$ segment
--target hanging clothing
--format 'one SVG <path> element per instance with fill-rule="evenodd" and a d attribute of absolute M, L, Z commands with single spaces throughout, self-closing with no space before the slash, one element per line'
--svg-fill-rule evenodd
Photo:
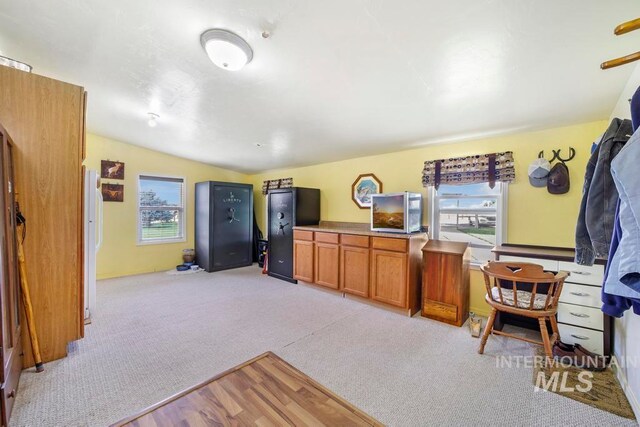
<path fill-rule="evenodd" d="M 605 271 L 605 280 L 602 289 L 601 299 L 603 303 L 602 310 L 605 314 L 616 317 L 622 317 L 625 311 L 633 307 L 634 313 L 640 314 L 640 293 L 634 293 L 634 291 L 624 285 L 619 279 L 619 265 L 620 257 L 616 255 L 623 232 L 619 219 L 620 202 L 616 209 L 614 228 L 614 232 L 611 243 L 611 249 L 608 262 Z"/>
<path fill-rule="evenodd" d="M 613 232 L 616 206 L 618 195 L 611 173 L 611 161 L 618 155 L 633 132 L 632 124 L 630 120 L 614 118 L 604 134 L 600 143 L 591 156 L 587 165 L 583 193 L 576 230 L 576 251 L 575 262 L 582 265 L 593 265 L 596 258 L 608 258 Z"/>
<path fill-rule="evenodd" d="M 620 257 L 618 274 L 621 282 L 636 292 L 640 292 L 640 192 L 638 166 L 640 162 L 640 132 L 636 132 L 611 165 L 611 170 L 620 198 L 619 214 L 618 218 L 622 231 L 622 235 L 616 255 Z"/>

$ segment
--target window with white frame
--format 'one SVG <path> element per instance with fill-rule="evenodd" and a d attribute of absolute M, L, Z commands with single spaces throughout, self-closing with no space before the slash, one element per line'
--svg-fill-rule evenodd
<path fill-rule="evenodd" d="M 139 175 L 138 186 L 138 243 L 161 243 L 185 241 L 185 178 L 148 175 Z"/>
<path fill-rule="evenodd" d="M 487 182 L 464 185 L 440 185 L 437 191 L 434 187 L 429 187 L 429 214 L 431 239 L 468 242 L 471 249 L 471 262 L 475 264 L 482 264 L 487 261 L 494 259 L 490 249 L 506 240 L 506 203 L 508 183 L 498 182 L 492 190 Z"/>

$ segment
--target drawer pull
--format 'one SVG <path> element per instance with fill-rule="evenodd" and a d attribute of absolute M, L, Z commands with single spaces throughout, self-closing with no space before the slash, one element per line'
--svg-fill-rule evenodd
<path fill-rule="evenodd" d="M 571 334 L 572 337 L 577 339 L 584 340 L 589 340 L 589 337 L 582 335 Z"/>
<path fill-rule="evenodd" d="M 582 292 L 570 292 L 571 295 L 582 297 L 590 296 L 590 294 Z"/>
<path fill-rule="evenodd" d="M 581 275 L 591 275 L 591 273 L 590 272 L 580 271 L 571 271 L 571 273 Z"/>
<path fill-rule="evenodd" d="M 582 313 L 569 312 L 571 315 L 577 317 L 582 318 L 586 318 L 590 317 L 590 315 Z"/>

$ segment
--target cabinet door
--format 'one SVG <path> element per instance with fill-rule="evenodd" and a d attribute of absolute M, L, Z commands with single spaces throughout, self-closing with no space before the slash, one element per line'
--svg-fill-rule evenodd
<path fill-rule="evenodd" d="M 340 265 L 342 266 L 341 275 L 341 287 L 343 291 L 360 296 L 365 297 L 369 297 L 369 290 L 370 256 L 368 248 L 342 246 L 340 254 Z"/>
<path fill-rule="evenodd" d="M 407 262 L 408 258 L 406 253 L 395 252 L 373 249 L 371 252 L 371 297 L 375 300 L 386 303 L 405 308 L 407 307 L 406 295 L 407 285 Z"/>
<path fill-rule="evenodd" d="M 339 289 L 339 256 L 340 254 L 338 245 L 327 243 L 320 243 L 316 242 L 315 247 L 315 283 L 324 286 L 334 289 Z"/>
<path fill-rule="evenodd" d="M 313 282 L 314 264 L 314 246 L 313 242 L 308 241 L 294 240 L 294 279 L 301 280 L 307 282 Z"/>
<path fill-rule="evenodd" d="M 0 128 L 0 138 L 2 142 L 0 149 L 0 176 L 2 183 L 2 190 L 0 194 L 0 216 L 2 224 L 0 228 L 0 310 L 2 346 L 0 353 L 2 357 L 2 368 L 0 372 L 0 378 L 3 384 L 0 390 L 0 398 L 2 409 L 2 425 L 7 425 L 15 399 L 19 379 L 22 367 L 22 356 L 20 317 L 18 260 L 16 242 L 16 219 L 12 154 L 12 148 L 9 144 L 4 129 Z"/>

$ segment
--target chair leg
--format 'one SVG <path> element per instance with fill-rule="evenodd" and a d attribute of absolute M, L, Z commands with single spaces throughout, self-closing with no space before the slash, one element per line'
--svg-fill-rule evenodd
<path fill-rule="evenodd" d="M 550 343 L 550 339 L 546 325 L 546 318 L 541 317 L 540 319 L 539 317 L 540 330 L 542 337 L 543 344 L 546 356 L 549 358 L 553 358 L 551 345 Z"/>
<path fill-rule="evenodd" d="M 478 350 L 478 354 L 483 354 L 486 343 L 491 332 L 492 331 L 497 311 L 494 307 L 492 310 L 489 317 L 482 336 L 480 346 Z"/>
<path fill-rule="evenodd" d="M 560 340 L 560 335 L 557 320 L 555 314 L 554 316 L 550 316 L 549 320 L 550 320 L 552 328 L 553 334 L 552 341 L 551 339 L 552 345 L 556 340 Z"/>

